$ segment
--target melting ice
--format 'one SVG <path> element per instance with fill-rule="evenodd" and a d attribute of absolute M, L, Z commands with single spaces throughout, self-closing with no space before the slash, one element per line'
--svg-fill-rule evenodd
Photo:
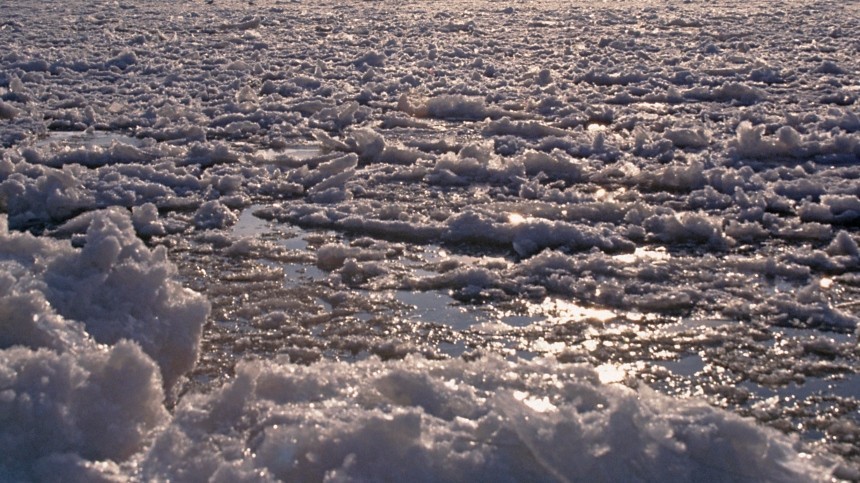
<path fill-rule="evenodd" d="M 860 479 L 858 364 L 860 149 L 857 5 L 833 1 L 797 1 L 775 12 L 770 2 L 496 2 L 477 0 L 458 3 L 322 1 L 117 2 L 76 0 L 33 7 L 29 0 L 4 0 L 0 30 L 0 481 L 364 481 L 369 480 L 492 481 L 823 481 Z"/>

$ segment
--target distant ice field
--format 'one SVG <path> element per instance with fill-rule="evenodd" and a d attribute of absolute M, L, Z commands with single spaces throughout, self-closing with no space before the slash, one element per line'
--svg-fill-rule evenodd
<path fill-rule="evenodd" d="M 832 481 L 860 479 L 860 36 L 860 3 L 853 1 L 608 1 L 469 1 L 449 2 L 229 0 L 195 1 L 4 1 L 0 7 L 0 481 Z"/>

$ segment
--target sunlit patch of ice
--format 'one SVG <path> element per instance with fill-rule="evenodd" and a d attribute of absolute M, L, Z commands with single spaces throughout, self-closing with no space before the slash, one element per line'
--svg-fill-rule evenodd
<path fill-rule="evenodd" d="M 588 123 L 586 130 L 589 132 L 594 133 L 603 132 L 607 130 L 607 126 L 605 124 L 599 123 L 590 123 L 589 125 Z"/>
<path fill-rule="evenodd" d="M 619 383 L 625 380 L 627 376 L 627 371 L 619 366 L 611 364 L 604 364 L 595 368 L 600 382 L 604 384 Z"/>
<path fill-rule="evenodd" d="M 671 260 L 671 255 L 664 250 L 657 249 L 653 250 L 641 247 L 637 247 L 633 253 L 613 255 L 613 259 L 625 264 L 633 264 L 639 262 L 656 262 Z"/>
<path fill-rule="evenodd" d="M 543 413 L 557 411 L 557 407 L 551 403 L 548 397 L 537 398 L 532 396 L 527 392 L 521 391 L 515 391 L 513 394 L 514 398 L 533 410 L 538 413 Z"/>
<path fill-rule="evenodd" d="M 513 213 L 508 216 L 508 221 L 511 225 L 516 226 L 521 224 L 525 222 L 526 218 L 523 216 L 517 213 Z"/>

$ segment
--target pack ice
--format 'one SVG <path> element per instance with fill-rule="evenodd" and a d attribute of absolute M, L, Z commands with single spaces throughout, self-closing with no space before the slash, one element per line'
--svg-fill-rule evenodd
<path fill-rule="evenodd" d="M 860 273 L 860 116 L 859 5 L 831 0 L 711 2 L 637 0 L 624 2 L 463 0 L 455 2 L 216 0 L 207 2 L 3 0 L 0 20 L 0 481 L 827 481 L 860 479 Z"/>

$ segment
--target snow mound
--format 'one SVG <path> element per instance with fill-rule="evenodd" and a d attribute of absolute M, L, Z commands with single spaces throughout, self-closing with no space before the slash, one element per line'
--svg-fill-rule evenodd
<path fill-rule="evenodd" d="M 170 426 L 159 436 L 142 463 L 144 478 L 157 480 L 254 479 L 258 481 L 361 481 L 384 480 L 421 481 L 575 481 L 579 480 L 636 481 L 726 480 L 815 481 L 830 473 L 828 463 L 799 454 L 794 439 L 698 401 L 670 399 L 647 389 L 632 390 L 622 385 L 601 383 L 597 372 L 581 366 L 560 364 L 553 359 L 513 362 L 490 356 L 470 363 L 463 360 L 431 361 L 411 356 L 397 363 L 369 360 L 353 364 L 325 362 L 306 367 L 283 360 L 242 363 L 233 381 L 215 392 L 184 400 Z"/>
<path fill-rule="evenodd" d="M 73 248 L 68 242 L 7 231 L 6 215 L 0 216 L 0 365 L 0 479 L 8 481 L 56 478 L 57 473 L 85 482 L 118 472 L 116 465 L 142 449 L 151 431 L 169 419 L 163 404 L 166 392 L 195 362 L 201 331 L 210 305 L 198 295 L 182 288 L 172 279 L 175 268 L 167 261 L 165 249 L 150 250 L 136 237 L 127 212 L 104 210 L 92 215 L 83 248 Z"/>
<path fill-rule="evenodd" d="M 213 229 L 222 229 L 232 225 L 236 222 L 238 218 L 232 211 L 217 200 L 212 200 L 203 203 L 194 215 L 194 225 L 198 230 Z"/>
<path fill-rule="evenodd" d="M 578 226 L 562 221 L 555 221 L 532 217 L 524 217 L 518 214 L 511 214 L 509 218 L 502 222 L 472 211 L 467 211 L 453 216 L 447 221 L 448 227 L 444 235 L 445 241 L 480 243 L 500 245 L 509 245 L 521 256 L 528 256 L 536 254 L 545 248 L 566 247 L 573 250 L 586 250 L 594 247 L 607 252 L 633 251 L 635 247 L 633 243 L 621 238 L 590 227 Z"/>
<path fill-rule="evenodd" d="M 766 126 L 762 125 L 755 126 L 748 121 L 743 121 L 738 126 L 736 139 L 730 143 L 735 149 L 739 156 L 749 158 L 808 158 L 823 155 L 843 155 L 850 159 L 856 159 L 860 154 L 860 135 L 843 133 L 832 135 L 828 133 L 817 133 L 806 135 L 802 135 L 792 127 L 787 125 L 780 127 L 771 137 L 765 134 Z"/>
<path fill-rule="evenodd" d="M 78 352 L 58 353 L 47 349 L 33 350 L 22 347 L 14 347 L 0 350 L 0 432 L 0 480 L 30 480 L 32 472 L 52 470 L 54 476 L 67 471 L 84 471 L 89 461 L 105 460 L 122 461 L 141 449 L 150 431 L 167 420 L 167 412 L 162 404 L 164 396 L 157 365 L 133 342 L 123 341 L 108 349 L 93 345 Z"/>
<path fill-rule="evenodd" d="M 196 358 L 203 324 L 209 312 L 209 303 L 199 295 L 183 288 L 174 280 L 175 268 L 168 260 L 166 249 L 162 247 L 151 250 L 137 237 L 128 213 L 123 210 L 103 210 L 92 217 L 81 249 L 73 248 L 66 242 L 7 231 L 5 216 L 0 227 L 0 263 L 9 268 L 12 278 L 4 277 L 3 282 L 18 299 L 8 295 L 3 298 L 3 312 L 20 311 L 20 303 L 26 303 L 33 307 L 32 323 L 37 325 L 8 342 L 7 346 L 22 344 L 32 347 L 49 347 L 65 350 L 78 344 L 73 340 L 63 345 L 51 339 L 66 340 L 73 335 L 80 340 L 85 339 L 76 328 L 78 323 L 99 344 L 114 344 L 125 338 L 137 342 L 145 352 L 159 364 L 166 389 L 172 387 L 181 376 L 192 368 Z M 9 318 L 6 323 L 23 324 L 24 316 Z M 59 322 L 55 316 L 74 322 Z"/>
<path fill-rule="evenodd" d="M 466 96 L 458 94 L 437 96 L 426 99 L 412 99 L 404 92 L 399 101 L 398 106 L 399 110 L 416 117 L 423 118 L 427 117 L 450 120 L 467 120 L 480 121 L 488 118 L 497 119 L 510 114 L 496 107 L 488 106 L 483 98 Z"/>

